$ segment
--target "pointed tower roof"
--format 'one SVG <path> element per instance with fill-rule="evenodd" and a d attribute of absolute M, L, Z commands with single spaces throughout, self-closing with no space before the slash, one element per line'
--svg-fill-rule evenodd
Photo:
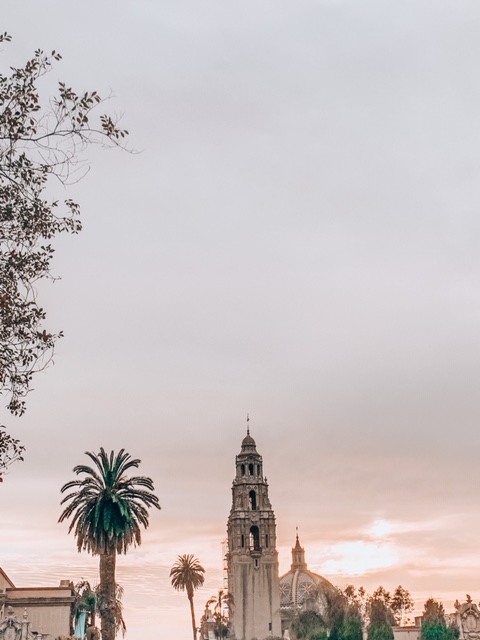
<path fill-rule="evenodd" d="M 298 529 L 297 527 L 296 539 L 296 543 L 294 548 L 292 548 L 292 558 L 291 571 L 300 570 L 307 570 L 307 565 L 305 559 L 305 550 L 299 543 Z"/>

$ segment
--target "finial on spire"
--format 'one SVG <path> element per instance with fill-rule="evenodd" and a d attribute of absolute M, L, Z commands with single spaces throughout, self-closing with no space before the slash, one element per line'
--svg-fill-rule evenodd
<path fill-rule="evenodd" d="M 298 527 L 297 525 L 296 527 L 296 540 L 297 544 L 299 542 Z"/>
<path fill-rule="evenodd" d="M 247 435 L 250 435 L 249 428 L 249 413 L 247 413 Z"/>

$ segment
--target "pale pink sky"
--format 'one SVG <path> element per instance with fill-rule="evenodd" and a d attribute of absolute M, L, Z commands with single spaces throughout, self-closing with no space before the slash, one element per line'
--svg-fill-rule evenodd
<path fill-rule="evenodd" d="M 207 569 L 207 585 L 197 596 L 197 611 L 222 584 L 221 542 L 225 535 L 235 458 L 244 434 L 247 411 L 270 485 L 270 495 L 276 514 L 281 571 L 287 571 L 297 525 L 310 567 L 337 584 L 410 588 L 420 610 L 427 596 L 439 597 L 447 606 L 468 592 L 478 601 L 478 488 L 480 349 L 480 189 L 480 75 L 480 6 L 477 1 L 417 0 L 248 0 L 240 2 L 177 0 L 87 0 L 80 5 L 52 0 L 3 0 L 1 26 L 15 37 L 1 52 L 3 68 L 22 63 L 35 48 L 58 49 L 64 57 L 45 83 L 45 90 L 61 79 L 77 88 L 115 94 L 107 108 L 121 114 L 138 155 L 97 149 L 88 153 L 93 169 L 81 183 L 52 195 L 80 200 L 85 231 L 58 243 L 55 270 L 62 280 L 41 290 L 52 328 L 65 330 L 53 367 L 36 378 L 26 417 L 17 421 L 3 412 L 1 421 L 28 446 L 26 461 L 12 469 L 0 488 L 0 565 L 18 586 L 57 584 L 60 579 L 96 578 L 96 560 L 78 552 L 64 525 L 58 525 L 60 489 L 89 450 L 125 448 L 142 461 L 141 472 L 153 478 L 163 511 L 154 513 L 142 546 L 118 561 L 119 581 L 124 585 L 128 640 L 140 640 L 159 631 L 171 640 L 182 640 L 190 630 L 187 599 L 169 586 L 168 571 L 178 554 L 195 553 Z"/>

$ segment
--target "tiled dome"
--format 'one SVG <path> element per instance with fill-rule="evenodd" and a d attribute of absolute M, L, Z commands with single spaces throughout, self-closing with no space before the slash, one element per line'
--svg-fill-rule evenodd
<path fill-rule="evenodd" d="M 248 433 L 242 441 L 242 446 L 241 444 L 242 451 L 246 449 L 256 449 L 256 445 L 255 441 L 252 436 Z"/>
<path fill-rule="evenodd" d="M 292 550 L 292 564 L 289 572 L 280 577 L 280 592 L 281 608 L 293 607 L 305 609 L 319 607 L 321 613 L 326 612 L 328 592 L 335 592 L 335 587 L 327 580 L 321 576 L 308 570 L 305 560 L 305 554 L 304 550 L 300 545 L 298 535 L 297 535 L 295 547 Z"/>

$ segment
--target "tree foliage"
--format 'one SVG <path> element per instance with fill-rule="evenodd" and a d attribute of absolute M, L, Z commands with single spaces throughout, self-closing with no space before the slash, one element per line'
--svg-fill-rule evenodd
<path fill-rule="evenodd" d="M 363 636 L 363 628 L 362 619 L 360 613 L 354 609 L 351 608 L 347 610 L 343 623 L 342 640 L 362 640 Z"/>
<path fill-rule="evenodd" d="M 324 592 L 324 608 L 321 613 L 317 608 L 297 613 L 291 625 L 292 635 L 299 640 L 321 640 L 327 638 L 334 640 L 362 640 L 362 631 L 363 625 L 357 593 L 351 584 L 343 590 L 337 588 Z M 360 594 L 366 594 L 361 587 Z"/>
<path fill-rule="evenodd" d="M 344 604 L 344 615 L 342 621 L 341 634 L 340 636 L 341 640 L 362 640 L 363 636 L 363 623 L 367 605 L 367 594 L 364 588 L 360 587 L 356 590 L 353 585 L 347 585 L 342 592 Z"/>
<path fill-rule="evenodd" d="M 367 615 L 368 601 L 369 597 L 364 587 L 360 586 L 357 590 L 353 585 L 349 584 L 342 590 L 348 607 L 353 610 L 357 611 L 362 620 L 366 620 Z"/>
<path fill-rule="evenodd" d="M 387 623 L 375 624 L 369 625 L 367 632 L 367 636 L 368 640 L 394 640 L 394 635 L 393 630 L 391 625 Z"/>
<path fill-rule="evenodd" d="M 83 611 L 87 613 L 87 626 L 95 626 L 96 602 L 96 589 L 92 587 L 89 581 L 82 578 L 81 580 L 74 585 L 74 601 L 72 607 L 74 621 L 78 617 L 79 613 Z"/>
<path fill-rule="evenodd" d="M 116 553 L 126 553 L 129 547 L 141 543 L 141 526 L 148 528 L 149 516 L 148 508 L 153 507 L 160 509 L 157 496 L 153 494 L 154 487 L 152 479 L 142 476 L 128 477 L 127 472 L 133 468 L 138 468 L 140 460 L 134 459 L 123 449 L 116 455 L 112 450 L 109 456 L 102 447 L 98 454 L 85 452 L 95 466 L 81 465 L 74 467 L 74 473 L 82 477 L 66 483 L 61 489 L 62 493 L 68 492 L 61 502 L 66 505 L 58 521 L 70 520 L 68 532 L 74 531 L 79 551 L 86 550 L 100 557 L 100 584 L 96 591 L 97 607 L 101 618 L 102 640 L 114 640 L 116 628 L 118 624 L 117 585 L 115 578 Z"/>
<path fill-rule="evenodd" d="M 424 604 L 424 608 L 422 614 L 422 624 L 426 622 L 437 622 L 443 624 L 445 623 L 445 612 L 443 604 L 433 598 L 428 598 Z"/>
<path fill-rule="evenodd" d="M 68 198 L 61 200 L 56 196 L 56 190 L 79 180 L 88 169 L 83 154 L 87 147 L 95 144 L 123 146 L 127 131 L 120 128 L 112 117 L 97 112 L 103 100 L 96 91 L 77 92 L 61 81 L 53 95 L 44 96 L 40 90 L 41 80 L 62 57 L 57 51 L 46 53 L 38 48 L 22 67 L 9 67 L 7 73 L 0 72 L 0 393 L 12 415 L 22 415 L 26 409 L 25 398 L 31 388 L 32 376 L 52 361 L 55 344 L 63 333 L 45 326 L 46 312 L 39 302 L 37 289 L 39 281 L 55 279 L 52 273 L 53 241 L 60 233 L 77 234 L 81 229 L 79 204 Z M 4 32 L 0 37 L 0 43 L 10 42 L 11 36 Z M 6 436 L 0 432 L 0 442 Z"/>
<path fill-rule="evenodd" d="M 301 611 L 291 625 L 291 630 L 295 638 L 299 640 L 326 640 L 328 636 L 324 619 L 317 611 L 311 610 Z"/>
<path fill-rule="evenodd" d="M 234 599 L 231 593 L 223 589 L 219 590 L 217 595 L 210 597 L 206 604 L 205 611 L 207 616 L 211 606 L 213 606 L 213 613 L 214 627 L 213 627 L 215 638 L 226 638 L 229 634 L 230 625 L 229 620 L 229 615 L 233 609 L 234 605 Z"/>
<path fill-rule="evenodd" d="M 448 624 L 445 615 L 445 611 L 442 603 L 430 597 L 425 603 L 422 616 L 421 640 L 458 640 L 460 633 L 457 624 Z"/>
<path fill-rule="evenodd" d="M 149 522 L 148 507 L 160 508 L 157 496 L 153 494 L 154 487 L 151 478 L 140 476 L 127 477 L 126 472 L 133 468 L 138 468 L 141 461 L 133 458 L 123 448 L 116 455 L 113 451 L 108 455 L 102 447 L 98 455 L 87 451 L 86 455 L 94 462 L 94 468 L 87 465 L 77 465 L 73 470 L 75 474 L 84 476 L 68 482 L 61 489 L 62 493 L 75 489 L 61 500 L 61 505 L 68 503 L 60 517 L 59 522 L 71 518 L 68 533 L 74 529 L 78 550 L 86 550 L 94 554 L 125 553 L 131 545 L 141 544 L 141 525 L 147 529 Z"/>
<path fill-rule="evenodd" d="M 368 640 L 393 640 L 394 636 L 392 626 L 396 623 L 390 606 L 391 598 L 390 593 L 380 586 L 372 595 L 369 599 L 368 604 L 368 609 L 369 623 L 367 629 L 367 636 Z"/>
<path fill-rule="evenodd" d="M 393 640 L 393 632 L 392 627 L 396 621 L 394 613 L 398 611 L 400 616 L 413 608 L 413 602 L 408 591 L 399 585 L 392 596 L 383 586 L 378 587 L 370 596 L 363 587 L 356 588 L 352 585 L 348 585 L 344 588 L 325 592 L 325 610 L 321 612 L 314 610 L 297 613 L 291 627 L 294 638 L 311 640 L 317 636 L 322 637 L 324 633 L 331 640 L 363 640 L 363 626 L 367 624 L 368 640 Z"/>
<path fill-rule="evenodd" d="M 344 594 L 340 589 L 336 588 L 328 590 L 324 593 L 326 607 L 323 617 L 324 619 L 328 635 L 331 640 L 342 640 L 344 631 L 344 626 L 345 618 L 348 608 L 348 604 Z"/>
<path fill-rule="evenodd" d="M 193 640 L 196 640 L 196 630 L 195 614 L 193 600 L 195 590 L 204 585 L 205 575 L 205 570 L 200 563 L 198 559 L 191 554 L 179 555 L 176 561 L 172 567 L 170 572 L 171 584 L 175 590 L 186 591 L 190 606 L 191 619 L 192 623 Z"/>
<path fill-rule="evenodd" d="M 82 578 L 79 582 L 74 585 L 73 619 L 75 620 L 82 611 L 87 613 L 87 627 L 95 627 L 96 615 L 100 609 L 101 601 L 98 596 L 99 592 L 99 586 L 92 587 L 89 581 Z M 122 586 L 117 583 L 115 587 L 116 601 L 116 612 L 115 616 L 116 622 L 116 633 L 121 632 L 123 637 L 127 629 L 123 614 L 123 602 L 122 602 L 124 591 Z"/>
<path fill-rule="evenodd" d="M 13 438 L 12 436 L 5 432 L 5 428 L 0 424 L 0 482 L 4 481 L 2 475 L 13 462 L 23 460 L 23 455 L 25 448 L 18 439 Z"/>
<path fill-rule="evenodd" d="M 405 621 L 405 615 L 413 611 L 415 603 L 408 590 L 399 585 L 395 590 L 391 598 L 390 607 L 393 613 L 397 625 L 402 625 Z"/>

